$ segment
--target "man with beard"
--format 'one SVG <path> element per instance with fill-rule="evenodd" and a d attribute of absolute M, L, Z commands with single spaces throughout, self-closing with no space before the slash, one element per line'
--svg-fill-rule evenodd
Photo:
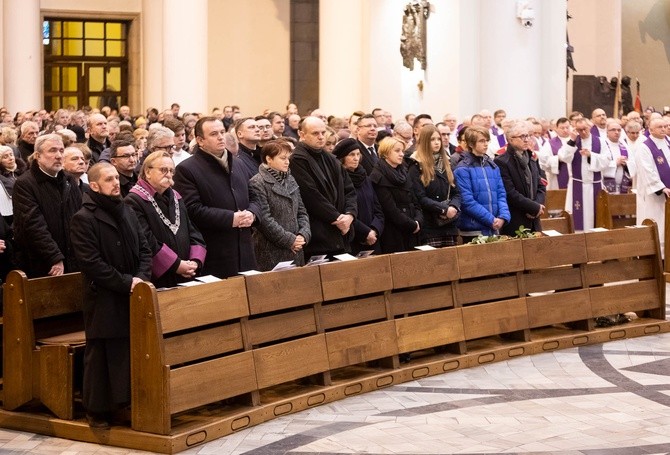
<path fill-rule="evenodd" d="M 108 428 L 115 412 L 124 410 L 130 402 L 129 296 L 137 284 L 151 277 L 151 252 L 145 239 L 136 216 L 132 209 L 122 202 L 118 171 L 110 163 L 102 162 L 93 166 L 89 172 L 89 190 L 84 196 L 83 206 L 73 217 L 71 225 L 71 237 L 77 260 L 80 264 L 87 284 L 83 307 L 86 341 L 84 360 L 84 376 L 82 401 L 87 413 L 88 424 L 94 428 Z"/>

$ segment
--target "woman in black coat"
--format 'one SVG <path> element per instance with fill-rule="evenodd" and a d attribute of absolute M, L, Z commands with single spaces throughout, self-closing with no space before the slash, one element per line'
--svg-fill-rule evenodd
<path fill-rule="evenodd" d="M 204 263 L 206 252 L 204 241 L 200 233 L 190 221 L 185 205 L 179 193 L 172 189 L 175 166 L 169 154 L 163 151 L 157 151 L 148 155 L 143 164 L 137 184 L 130 191 L 124 200 L 134 211 L 142 227 L 143 232 L 152 251 L 152 282 L 157 288 L 166 287 L 174 287 L 178 283 L 192 279 Z"/>
<path fill-rule="evenodd" d="M 372 182 L 385 216 L 385 224 L 384 231 L 381 237 L 381 248 L 383 253 L 390 253 L 408 251 L 419 244 L 419 232 L 424 221 L 423 215 L 413 190 L 411 180 L 408 175 L 407 166 L 404 159 L 404 143 L 391 137 L 387 137 L 380 142 L 379 147 L 380 158 L 369 177 Z"/>
<path fill-rule="evenodd" d="M 354 232 L 354 238 L 351 243 L 352 254 L 357 254 L 361 251 L 371 250 L 376 254 L 381 253 L 381 244 L 379 239 L 384 229 L 384 214 L 371 182 L 365 170 L 361 164 L 361 154 L 357 140 L 348 138 L 341 141 L 335 146 L 333 153 L 342 163 L 348 174 L 356 190 L 357 197 L 358 215 L 353 224 Z"/>
<path fill-rule="evenodd" d="M 409 174 L 412 181 L 414 190 L 424 215 L 424 225 L 421 231 L 421 238 L 422 244 L 438 247 L 452 246 L 456 244 L 456 240 L 458 233 L 456 222 L 460 209 L 460 194 L 455 184 L 455 179 L 438 130 L 433 125 L 427 125 L 422 128 L 418 139 L 416 151 L 412 154 L 409 169 Z"/>

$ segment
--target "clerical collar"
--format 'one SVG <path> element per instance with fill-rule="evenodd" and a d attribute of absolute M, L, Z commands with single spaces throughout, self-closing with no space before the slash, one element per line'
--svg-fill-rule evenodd
<path fill-rule="evenodd" d="M 59 171 L 55 174 L 57 175 L 52 175 L 43 169 L 38 164 L 38 169 L 43 173 L 49 177 L 54 179 L 58 177 L 58 172 L 61 172 Z"/>

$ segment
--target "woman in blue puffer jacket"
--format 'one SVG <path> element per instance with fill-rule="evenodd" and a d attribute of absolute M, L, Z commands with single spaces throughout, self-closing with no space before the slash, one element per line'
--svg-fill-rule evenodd
<path fill-rule="evenodd" d="M 454 172 L 456 183 L 461 193 L 461 214 L 458 224 L 464 244 L 479 235 L 497 235 L 504 224 L 510 221 L 510 213 L 508 208 L 504 186 L 498 167 L 486 153 L 490 137 L 488 130 L 481 127 L 469 127 L 465 135 L 468 152 L 464 154 Z"/>

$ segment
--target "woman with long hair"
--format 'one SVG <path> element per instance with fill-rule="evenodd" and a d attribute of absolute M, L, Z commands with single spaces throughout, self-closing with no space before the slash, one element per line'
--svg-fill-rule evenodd
<path fill-rule="evenodd" d="M 418 138 L 416 150 L 411 156 L 409 171 L 415 193 L 424 215 L 424 224 L 421 237 L 422 244 L 438 247 L 452 246 L 456 244 L 456 240 L 458 233 L 456 222 L 460 209 L 460 196 L 445 148 L 440 134 L 436 127 L 427 124 L 421 130 Z"/>

